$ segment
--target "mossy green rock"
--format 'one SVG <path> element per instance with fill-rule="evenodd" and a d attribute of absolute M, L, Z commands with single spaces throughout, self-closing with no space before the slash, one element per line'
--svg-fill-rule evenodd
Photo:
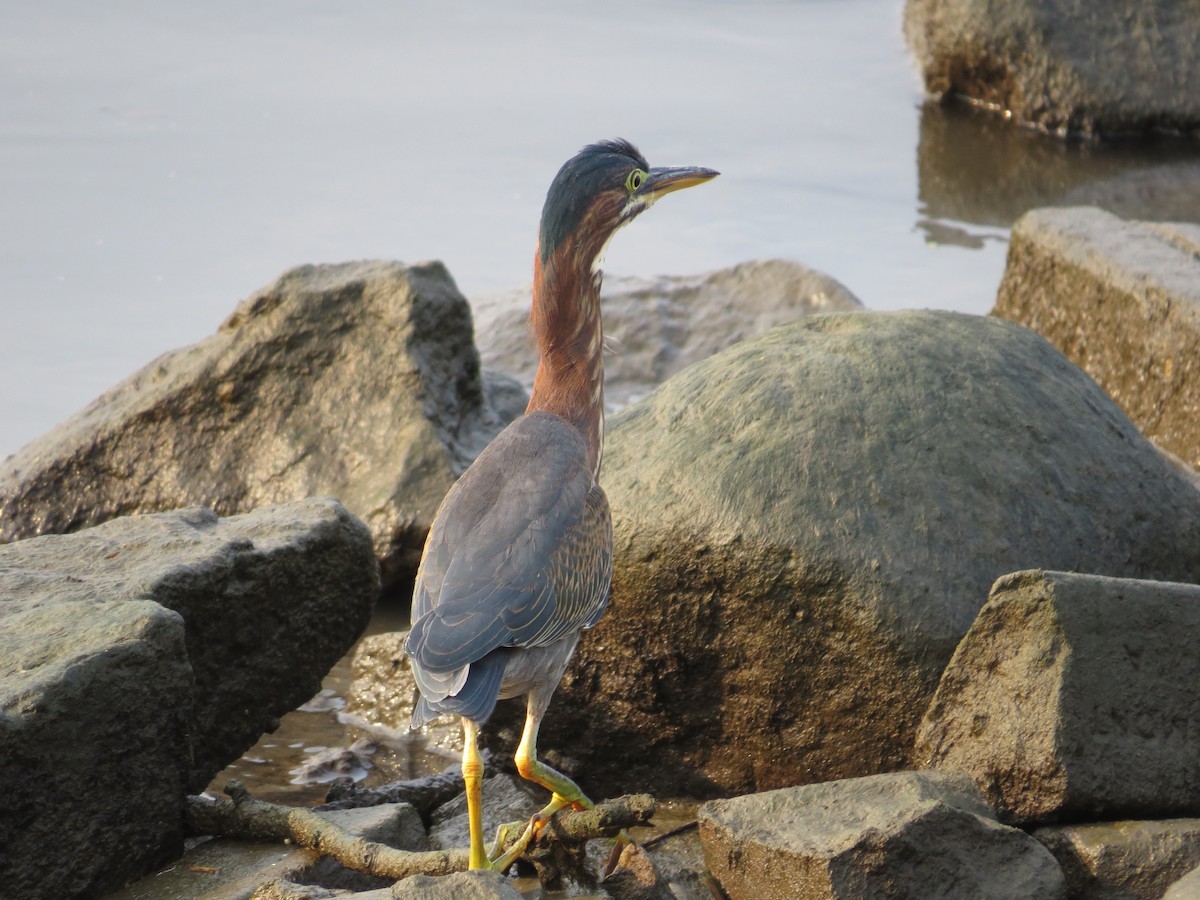
<path fill-rule="evenodd" d="M 920 718 L 947 660 L 1000 575 L 1022 568 L 1042 567 L 1181 581 L 1200 580 L 1200 498 L 1090 379 L 1035 333 L 1001 320 L 939 312 L 833 314 L 808 318 L 739 344 L 684 371 L 611 422 L 602 479 L 615 515 L 614 590 L 609 611 L 582 643 L 547 718 L 542 745 L 573 757 L 582 780 L 598 792 L 640 789 L 697 795 L 746 791 L 888 771 L 905 765 Z"/>

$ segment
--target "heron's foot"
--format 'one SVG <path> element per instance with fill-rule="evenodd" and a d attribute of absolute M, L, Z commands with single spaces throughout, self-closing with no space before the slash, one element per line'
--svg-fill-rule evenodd
<path fill-rule="evenodd" d="M 473 845 L 470 848 L 469 861 L 468 866 L 469 870 L 489 870 L 493 868 L 493 863 L 483 851 L 482 847 L 477 847 Z"/>
<path fill-rule="evenodd" d="M 554 815 L 561 810 L 569 806 L 575 809 L 587 809 L 594 805 L 589 799 L 581 795 L 574 799 L 553 793 L 550 802 L 527 822 L 506 823 L 499 828 L 490 854 L 491 866 L 498 871 L 504 872 L 520 857 Z M 505 850 L 511 836 L 521 829 L 520 836 Z"/>

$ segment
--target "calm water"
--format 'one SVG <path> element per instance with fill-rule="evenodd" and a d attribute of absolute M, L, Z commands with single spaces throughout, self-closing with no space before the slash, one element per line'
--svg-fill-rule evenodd
<path fill-rule="evenodd" d="M 292 265 L 369 257 L 445 260 L 468 297 L 527 282 L 540 203 L 556 167 L 586 141 L 620 134 L 636 141 L 654 164 L 700 163 L 723 170 L 719 181 L 660 205 L 614 241 L 605 267 L 622 274 L 694 273 L 765 255 L 794 258 L 835 275 L 873 308 L 934 307 L 987 312 L 1002 270 L 1007 226 L 1026 207 L 1058 199 L 1073 188 L 1158 161 L 1162 153 L 1082 153 L 968 117 L 922 110 L 919 79 L 902 41 L 900 0 L 797 0 L 793 2 L 528 2 L 524 3 L 271 0 L 253 3 L 62 2 L 6 5 L 0 42 L 0 456 L 12 452 L 163 351 L 207 336 L 242 298 Z"/>

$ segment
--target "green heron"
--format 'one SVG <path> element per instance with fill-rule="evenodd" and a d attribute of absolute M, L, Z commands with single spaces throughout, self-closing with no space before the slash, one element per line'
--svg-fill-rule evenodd
<path fill-rule="evenodd" d="M 598 483 L 603 443 L 603 346 L 599 296 L 601 274 L 594 266 L 613 233 L 667 193 L 707 181 L 719 173 L 700 167 L 651 168 L 633 144 L 617 139 L 587 146 L 560 168 L 544 203 L 535 258 L 531 320 L 540 360 L 527 411 L 496 436 L 451 489 L 439 508 L 427 539 L 414 588 L 411 631 L 405 647 L 421 694 L 413 714 L 414 729 L 437 715 L 456 714 L 462 718 L 465 740 L 462 763 L 468 806 L 471 868 L 508 868 L 541 824 L 565 805 L 587 808 L 593 804 L 573 781 L 536 759 L 539 726 L 582 632 L 600 620 L 609 599 L 612 558 L 612 523 L 606 496 Z M 521 776 L 551 790 L 551 802 L 533 818 L 513 848 L 502 854 L 500 836 L 489 858 L 483 846 L 481 803 L 482 762 L 478 751 L 478 729 L 490 716 L 498 699 L 526 696 L 526 720 L 514 761 Z"/>

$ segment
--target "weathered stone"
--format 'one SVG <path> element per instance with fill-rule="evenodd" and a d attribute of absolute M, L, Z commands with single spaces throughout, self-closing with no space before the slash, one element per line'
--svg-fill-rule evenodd
<path fill-rule="evenodd" d="M 436 877 L 418 875 L 400 881 L 390 890 L 393 900 L 522 900 L 522 895 L 501 873 L 486 871 L 457 873 L 448 876 Z"/>
<path fill-rule="evenodd" d="M 605 338 L 611 350 L 605 357 L 605 401 L 611 412 L 640 399 L 676 372 L 736 342 L 811 313 L 858 310 L 863 306 L 845 287 L 831 277 L 789 260 L 760 260 L 697 276 L 645 278 L 605 278 L 602 291 Z M 528 324 L 530 288 L 474 299 L 481 358 L 485 363 L 515 375 L 526 388 L 531 390 L 538 359 L 531 348 Z"/>
<path fill-rule="evenodd" d="M 0 546 L 0 593 L 8 610 L 34 609 L 53 604 L 66 611 L 73 602 L 98 601 L 93 608 L 101 615 L 120 601 L 151 600 L 183 617 L 187 657 L 195 682 L 194 698 L 187 726 L 194 757 L 187 787 L 201 791 L 211 778 L 275 725 L 278 717 L 313 696 L 327 670 L 349 648 L 367 623 L 378 586 L 378 570 L 367 529 L 334 500 L 306 500 L 225 519 L 201 509 L 123 518 L 71 535 L 49 535 Z M 123 703 L 119 695 L 91 713 L 122 716 Z M 177 704 L 158 709 L 165 722 L 179 714 Z M 34 630 L 19 639 L 35 639 Z"/>
<path fill-rule="evenodd" d="M 1108 136 L 1200 128 L 1200 3 L 1195 0 L 1159 0 L 1129 5 L 1079 0 L 907 0 L 903 27 L 930 93 L 959 96 L 1003 112 L 1019 122 L 1062 136 L 1083 135 Z"/>
<path fill-rule="evenodd" d="M 193 686 L 181 616 L 145 599 L 110 604 L 100 597 L 60 603 L 50 598 L 75 586 L 28 571 L 29 593 L 42 595 L 40 601 L 0 603 L 0 792 L 4 797 L 0 826 L 0 894 L 32 900 L 80 896 L 111 889 L 175 854 L 182 847 L 182 803 L 189 771 L 188 721 L 192 718 Z M 12 577 L 0 561 L 0 585 Z"/>
<path fill-rule="evenodd" d="M 1033 210 L 1015 224 L 1006 270 L 992 314 L 1016 321 L 1042 334 L 1098 381 L 1147 436 L 1195 467 L 1200 467 L 1200 225 L 1127 222 L 1095 208 Z"/>
<path fill-rule="evenodd" d="M 512 822 L 527 821 L 549 801 L 548 793 L 540 803 L 534 800 L 526 787 L 516 779 L 506 774 L 498 774 L 485 779 L 482 786 L 484 835 L 486 843 L 490 844 L 500 826 Z M 432 849 L 450 849 L 470 846 L 465 793 L 436 809 L 431 818 L 429 839 Z"/>
<path fill-rule="evenodd" d="M 383 729 L 394 734 L 407 735 L 417 694 L 417 688 L 404 647 L 408 631 L 382 633 L 366 637 L 359 642 L 352 661 L 352 681 L 346 693 L 346 715 L 373 728 Z M 436 718 L 420 729 L 430 744 L 447 751 L 461 752 L 464 743 L 459 717 L 451 715 Z"/>
<path fill-rule="evenodd" d="M 906 766 L 917 727 L 944 667 L 998 576 L 1037 561 L 1045 566 L 1178 581 L 1200 580 L 1200 498 L 1090 379 L 1034 333 L 998 319 L 938 312 L 861 313 L 814 316 L 736 345 L 672 378 L 649 398 L 610 420 L 602 480 L 615 516 L 613 601 L 599 625 L 585 635 L 546 718 L 540 743 L 578 759 L 577 773 L 593 794 L 612 796 L 633 790 L 699 796 L 870 774 Z"/>
<path fill-rule="evenodd" d="M 1200 676 L 1200 658 L 1193 650 L 1200 638 L 1200 585 L 1140 581 L 1055 572 L 1018 572 L 1000 579 L 946 669 L 920 729 L 914 755 L 919 764 L 969 773 L 1006 821 L 1024 822 L 1153 817 L 1200 813 L 1200 763 L 1191 737 L 1200 731 L 1200 695 L 1193 689 Z"/>
<path fill-rule="evenodd" d="M 1163 900 L 1200 900 L 1200 868 L 1196 868 L 1171 885 L 1163 896 Z"/>
<path fill-rule="evenodd" d="M 1200 819 L 1176 819 L 1161 821 L 1123 821 L 1106 823 L 1042 827 L 1032 835 L 1049 849 L 1063 868 L 1070 897 L 1085 897 L 1091 900 L 1131 900 L 1135 898 L 1159 900 L 1168 887 L 1200 864 Z"/>
<path fill-rule="evenodd" d="M 1066 897 L 1063 876 L 1051 853 L 1022 831 L 998 823 L 970 779 L 950 773 L 905 772 L 789 788 L 707 803 L 699 811 L 701 837 L 710 869 L 733 900 L 808 900 L 814 898 L 908 897 L 988 900 Z"/>
<path fill-rule="evenodd" d="M 100 397 L 83 411 L 0 463 L 0 541 L 76 530 L 119 516 L 202 504 L 224 515 L 315 495 L 335 496 L 369 525 L 387 582 L 412 577 L 432 515 L 451 484 L 482 447 L 520 410 L 511 382 L 494 394 L 508 405 L 497 409 L 480 376 L 469 307 L 441 264 L 360 263 L 296 268 L 242 303 L 216 334 L 192 346 L 167 353 Z"/>
<path fill-rule="evenodd" d="M 215 838 L 189 849 L 182 859 L 110 896 L 105 900 L 142 900 L 148 896 L 159 900 L 189 900 L 200 897 L 210 900 L 244 900 L 253 893 L 256 897 L 271 896 L 272 890 L 259 887 L 275 881 L 277 894 L 294 895 L 300 881 L 312 887 L 315 896 L 329 896 L 329 888 L 375 886 L 380 880 L 348 871 L 328 858 L 320 861 L 311 851 L 283 845 Z M 353 835 L 403 850 L 420 851 L 428 849 L 424 828 L 418 812 L 407 804 L 387 804 L 371 808 L 324 812 L 320 813 Z"/>

